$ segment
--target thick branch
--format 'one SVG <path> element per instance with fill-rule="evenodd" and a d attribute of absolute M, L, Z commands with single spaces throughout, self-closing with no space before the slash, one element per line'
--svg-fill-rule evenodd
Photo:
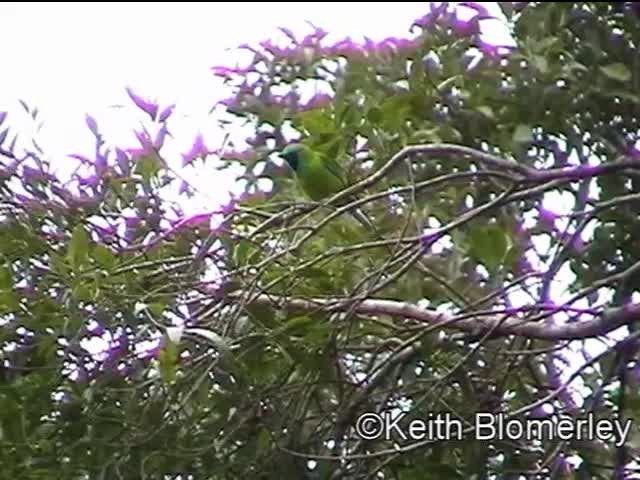
<path fill-rule="evenodd" d="M 309 299 L 291 298 L 260 294 L 246 303 L 266 305 L 292 310 L 313 311 L 346 311 L 351 308 L 353 313 L 369 315 L 385 315 L 410 319 L 438 327 L 446 327 L 475 334 L 489 331 L 498 336 L 512 335 L 545 340 L 574 340 L 602 336 L 622 326 L 640 320 L 640 304 L 633 304 L 607 310 L 591 320 L 556 325 L 540 322 L 529 322 L 514 315 L 505 319 L 505 313 L 498 313 L 493 317 L 458 318 L 432 310 L 421 308 L 411 303 L 384 299 L 366 299 L 354 306 L 349 300 L 333 298 L 317 298 Z M 241 295 L 235 292 L 230 297 L 239 299 Z"/>

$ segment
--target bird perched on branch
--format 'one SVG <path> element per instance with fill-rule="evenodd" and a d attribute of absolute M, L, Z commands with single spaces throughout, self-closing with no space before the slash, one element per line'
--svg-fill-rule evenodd
<path fill-rule="evenodd" d="M 318 201 L 337 193 L 348 187 L 345 173 L 339 164 L 334 159 L 326 157 L 312 150 L 304 144 L 295 143 L 289 145 L 283 149 L 279 156 L 285 160 L 295 173 L 299 184 L 304 192 L 311 200 Z M 374 230 L 372 223 L 362 211 L 355 209 L 348 212 L 358 221 L 369 230 Z"/>

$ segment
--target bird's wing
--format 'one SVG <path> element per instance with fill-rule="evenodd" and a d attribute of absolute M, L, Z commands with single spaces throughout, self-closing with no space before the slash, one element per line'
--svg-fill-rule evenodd
<path fill-rule="evenodd" d="M 323 160 L 325 166 L 330 173 L 337 178 L 338 178 L 343 185 L 343 188 L 347 186 L 347 181 L 343 170 L 339 164 L 332 158 L 328 158 L 324 157 Z"/>

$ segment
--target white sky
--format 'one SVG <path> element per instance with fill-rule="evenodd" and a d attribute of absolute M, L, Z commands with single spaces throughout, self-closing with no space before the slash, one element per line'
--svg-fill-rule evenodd
<path fill-rule="evenodd" d="M 0 5 L 0 44 L 2 48 L 2 74 L 0 78 L 0 111 L 8 110 L 11 116 L 7 124 L 21 127 L 27 140 L 32 122 L 20 123 L 28 118 L 16 100 L 21 99 L 40 110 L 40 119 L 45 122 L 38 139 L 55 169 L 65 175 L 77 164 L 66 155 L 79 152 L 92 158 L 93 138 L 84 123 L 85 112 L 95 117 L 107 142 L 126 147 L 138 147 L 132 132 L 140 127 L 140 120 L 145 116 L 132 104 L 124 89 L 129 85 L 137 94 L 158 102 L 161 107 L 176 103 L 177 107 L 169 123 L 174 139 L 168 139 L 165 152 L 171 165 L 179 164 L 180 153 L 188 151 L 197 133 L 203 132 L 206 146 L 218 148 L 222 136 L 208 112 L 214 102 L 228 96 L 210 70 L 211 66 L 234 64 L 238 57 L 233 48 L 244 43 L 254 44 L 278 33 L 278 26 L 308 33 L 307 20 L 327 30 L 335 40 L 349 36 L 356 38 L 366 35 L 374 39 L 407 35 L 413 20 L 425 14 L 427 9 L 426 2 L 402 2 L 390 4 L 368 3 L 365 8 L 355 2 L 237 3 L 157 3 L 152 5 L 140 3 L 29 3 L 7 2 Z M 202 207 L 224 201 L 229 177 L 212 170 L 211 176 L 193 173 L 186 179 L 204 187 L 206 202 L 186 208 L 189 214 L 201 211 Z M 213 178 L 221 188 L 211 189 Z"/>
<path fill-rule="evenodd" d="M 129 85 L 137 94 L 158 101 L 161 106 L 178 103 L 169 125 L 175 139 L 167 141 L 169 156 L 188 150 L 196 134 L 202 130 L 207 146 L 218 147 L 220 134 L 207 112 L 216 101 L 226 96 L 209 68 L 215 65 L 234 63 L 236 56 L 229 49 L 244 43 L 254 44 L 276 33 L 278 27 L 305 28 L 304 20 L 309 20 L 338 37 L 367 35 L 375 39 L 406 34 L 413 20 L 425 13 L 425 2 L 395 3 L 391 5 L 369 3 L 365 9 L 355 3 L 210 3 L 174 3 L 58 4 L 8 2 L 0 5 L 0 44 L 3 48 L 0 82 L 0 111 L 8 110 L 12 114 L 9 125 L 27 116 L 16 101 L 23 98 L 30 106 L 37 106 L 45 123 L 39 141 L 56 168 L 64 172 L 75 162 L 66 158 L 69 153 L 91 154 L 94 140 L 84 123 L 85 112 L 95 117 L 107 140 L 129 147 L 138 146 L 131 132 L 141 124 L 132 115 L 143 117 L 127 96 L 124 88 Z M 209 190 L 215 204 L 222 196 L 225 188 Z M 226 183 L 219 173 L 213 172 L 221 181 L 222 187 Z"/>

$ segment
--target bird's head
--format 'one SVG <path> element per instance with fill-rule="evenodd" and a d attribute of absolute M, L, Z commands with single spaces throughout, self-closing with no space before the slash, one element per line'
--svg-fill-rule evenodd
<path fill-rule="evenodd" d="M 284 159 L 294 171 L 296 171 L 299 163 L 305 156 L 309 152 L 308 148 L 304 145 L 296 143 L 286 146 L 278 156 Z"/>

